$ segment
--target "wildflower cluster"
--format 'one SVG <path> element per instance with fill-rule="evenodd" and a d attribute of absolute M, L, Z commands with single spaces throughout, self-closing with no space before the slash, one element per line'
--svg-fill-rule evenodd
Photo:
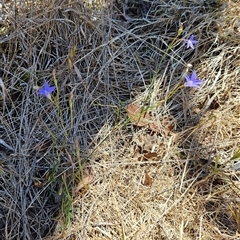
<path fill-rule="evenodd" d="M 197 75 L 196 71 L 193 71 L 191 76 L 186 74 L 184 76 L 186 81 L 184 85 L 186 87 L 192 87 L 199 88 L 202 83 L 203 85 L 203 80 L 199 79 L 197 79 Z M 45 96 L 51 100 L 51 93 L 57 88 L 54 86 L 49 86 L 48 82 L 45 82 L 44 86 L 38 90 L 38 93 Z M 194 49 L 195 45 L 199 42 L 193 38 L 195 38 L 195 36 L 193 35 L 191 35 L 190 38 L 185 40 L 185 42 L 187 46 L 187 48 L 191 48 Z"/>
<path fill-rule="evenodd" d="M 203 80 L 199 79 L 197 79 L 197 75 L 196 71 L 193 71 L 192 75 L 188 76 L 190 75 L 185 74 L 184 76 L 186 80 L 185 84 L 183 85 L 186 87 L 192 87 L 199 88 L 202 83 L 203 85 Z M 191 35 L 191 37 L 190 38 L 185 40 L 186 45 L 187 43 L 187 48 L 192 47 L 190 48 L 194 49 L 194 45 L 195 45 L 199 42 L 195 40 L 194 39 L 195 35 Z"/>

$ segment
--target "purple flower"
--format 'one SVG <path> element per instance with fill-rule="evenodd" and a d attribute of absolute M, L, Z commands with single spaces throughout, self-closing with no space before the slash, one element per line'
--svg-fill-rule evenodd
<path fill-rule="evenodd" d="M 190 48 L 194 49 L 194 45 L 198 43 L 198 41 L 194 40 L 194 37 L 196 36 L 192 35 L 191 36 L 190 38 L 185 40 L 186 45 L 187 43 L 187 48 L 192 47 Z"/>
<path fill-rule="evenodd" d="M 38 93 L 45 96 L 50 99 L 51 99 L 51 93 L 57 88 L 54 86 L 50 87 L 48 83 L 49 82 L 45 82 L 44 86 L 38 90 Z"/>
<path fill-rule="evenodd" d="M 192 75 L 190 76 L 186 74 L 185 75 L 186 82 L 185 83 L 185 87 L 194 87 L 199 88 L 202 83 L 203 85 L 203 80 L 199 79 L 197 79 L 197 76 L 196 71 L 193 71 Z"/>

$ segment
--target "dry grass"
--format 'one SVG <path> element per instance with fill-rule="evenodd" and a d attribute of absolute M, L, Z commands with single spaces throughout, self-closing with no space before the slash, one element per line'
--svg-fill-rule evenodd
<path fill-rule="evenodd" d="M 239 21 L 240 13 L 238 3 L 214 1 L 181 1 L 177 0 L 161 1 L 115 1 L 82 3 L 78 1 L 39 1 L 3 1 L 1 6 L 0 39 L 0 51 L 1 55 L 0 70 L 1 101 L 0 176 L 0 235 L 1 239 L 134 239 L 239 239 L 240 222 L 239 197 L 239 170 L 237 158 L 230 160 L 239 147 L 239 117 L 240 113 L 239 82 Z M 159 131 L 154 133 L 147 127 L 133 126 L 128 120 L 125 107 L 132 102 L 149 110 L 151 116 Z M 200 90 L 181 88 L 175 91 L 176 86 L 183 83 L 183 73 L 197 69 L 198 77 L 205 80 Z M 36 88 L 47 81 L 59 87 L 53 97 L 55 104 L 37 93 Z M 195 50 L 187 49 L 183 40 L 193 34 L 200 40 Z M 94 180 L 88 185 L 76 192 L 76 187 L 90 173 L 94 175 Z M 166 119 L 170 124 L 170 132 L 166 126 Z"/>

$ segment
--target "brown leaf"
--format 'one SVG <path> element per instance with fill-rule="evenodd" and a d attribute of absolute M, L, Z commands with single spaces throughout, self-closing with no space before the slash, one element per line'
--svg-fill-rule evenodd
<path fill-rule="evenodd" d="M 214 110 L 215 110 L 220 107 L 220 104 L 218 103 L 219 102 L 214 99 L 211 103 L 209 107 L 209 109 Z"/>
<path fill-rule="evenodd" d="M 169 136 L 169 135 L 171 131 L 174 127 L 173 121 L 170 121 L 172 120 L 168 118 L 164 118 L 162 121 L 162 125 L 165 127 L 165 131 L 163 132 L 165 132 L 165 136 Z"/>
<path fill-rule="evenodd" d="M 159 132 L 160 130 L 157 124 L 153 122 L 149 124 L 149 129 L 153 131 L 154 132 Z"/>
<path fill-rule="evenodd" d="M 142 108 L 134 104 L 129 104 L 127 108 L 127 113 L 130 120 L 133 124 L 140 127 L 148 125 L 150 122 L 151 124 L 151 116 L 146 112 L 147 113 L 142 112 Z"/>
<path fill-rule="evenodd" d="M 141 147 L 140 147 L 136 145 L 135 144 L 134 150 L 133 157 L 137 159 L 138 159 L 138 161 L 142 160 L 143 157 L 141 153 Z"/>
<path fill-rule="evenodd" d="M 75 191 L 76 194 L 78 192 L 87 185 L 91 183 L 93 179 L 93 175 L 91 174 L 86 177 L 81 181 L 79 183 Z"/>
<path fill-rule="evenodd" d="M 152 152 L 156 152 L 155 150 L 158 146 L 158 142 L 159 140 L 157 135 L 156 134 L 152 135 L 151 134 L 147 134 L 146 133 L 145 138 L 144 144 L 142 150 L 145 153 Z"/>
<path fill-rule="evenodd" d="M 154 153 L 149 152 L 143 155 L 145 156 L 143 156 L 145 159 L 149 159 L 157 157 L 157 153 L 153 152 Z"/>
<path fill-rule="evenodd" d="M 152 184 L 152 179 L 146 171 L 145 174 L 145 175 L 143 183 L 144 186 L 151 186 Z"/>

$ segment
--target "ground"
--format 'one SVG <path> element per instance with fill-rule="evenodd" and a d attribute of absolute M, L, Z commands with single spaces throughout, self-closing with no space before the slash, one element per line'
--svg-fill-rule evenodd
<path fill-rule="evenodd" d="M 240 225 L 239 194 L 240 122 L 239 73 L 240 9 L 238 1 L 185 1 L 181 0 L 129 1 L 39 1 L 3 1 L 0 6 L 0 95 L 1 99 L 0 133 L 0 183 L 0 233 L 1 239 L 95 239 L 166 239 L 170 240 L 215 239 L 240 239 L 239 232 Z M 187 87 L 185 76 L 195 72 L 203 83 L 197 88 Z M 53 91 L 48 94 L 40 90 L 47 81 Z M 193 35 L 197 43 L 188 48 L 186 41 Z"/>

